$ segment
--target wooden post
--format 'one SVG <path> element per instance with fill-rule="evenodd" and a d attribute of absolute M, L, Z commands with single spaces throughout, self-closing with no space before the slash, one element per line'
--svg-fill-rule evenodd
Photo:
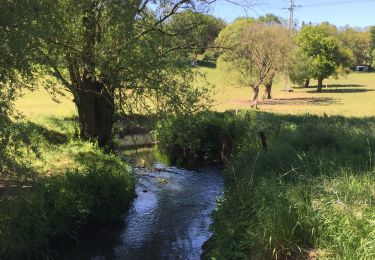
<path fill-rule="evenodd" d="M 262 131 L 259 132 L 259 137 L 260 137 L 263 149 L 263 150 L 267 150 L 267 145 L 266 136 L 264 132 Z"/>

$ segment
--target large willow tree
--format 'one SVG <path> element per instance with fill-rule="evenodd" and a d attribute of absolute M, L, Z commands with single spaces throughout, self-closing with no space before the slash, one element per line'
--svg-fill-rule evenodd
<path fill-rule="evenodd" d="M 171 16 L 180 11 L 188 9 L 203 10 L 207 3 L 203 0 L 34 0 L 17 0 L 11 1 L 1 0 L 0 37 L 0 51 L 3 55 L 0 60 L 2 86 L 14 84 L 24 87 L 42 83 L 52 94 L 62 93 L 64 89 L 72 93 L 78 112 L 82 138 L 98 140 L 100 146 L 105 146 L 111 138 L 114 114 L 117 109 L 129 113 L 141 113 L 147 111 L 177 113 L 183 111 L 194 111 L 200 109 L 205 103 L 206 93 L 205 89 L 192 87 L 195 76 L 182 52 L 184 46 L 176 46 L 175 35 L 167 26 Z"/>

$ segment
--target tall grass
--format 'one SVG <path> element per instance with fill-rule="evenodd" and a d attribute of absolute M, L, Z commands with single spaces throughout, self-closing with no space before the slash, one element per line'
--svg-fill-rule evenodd
<path fill-rule="evenodd" d="M 252 113 L 244 131 L 240 132 L 241 138 L 235 135 L 238 147 L 225 170 L 226 184 L 223 198 L 219 202 L 218 210 L 214 214 L 213 237 L 207 244 L 206 258 L 212 259 L 374 259 L 375 233 L 374 217 L 375 213 L 375 174 L 374 170 L 375 146 L 375 118 L 351 119 L 340 117 L 321 117 L 308 115 L 300 116 L 284 116 L 265 113 Z M 264 149 L 258 135 L 261 130 L 266 135 L 268 149 Z M 186 131 L 186 140 L 195 140 L 195 136 Z M 238 116 L 236 120 L 245 121 L 243 117 Z"/>
<path fill-rule="evenodd" d="M 0 190 L 3 194 L 0 198 L 0 259 L 38 259 L 51 257 L 55 247 L 67 240 L 77 240 L 81 231 L 92 225 L 109 223 L 119 221 L 125 212 L 134 194 L 134 180 L 130 167 L 114 154 L 105 154 L 94 144 L 77 139 L 77 126 L 74 118 L 40 118 L 34 122 L 27 121 L 15 122 L 9 121 L 9 141 L 5 147 L 9 153 L 0 154 L 2 161 L 5 157 L 11 159 L 13 163 L 18 163 L 19 167 L 7 168 L 9 170 L 1 176 L 10 184 Z M 16 136 L 27 136 L 27 142 L 21 142 L 22 138 L 13 140 L 22 146 L 15 148 L 12 139 Z"/>

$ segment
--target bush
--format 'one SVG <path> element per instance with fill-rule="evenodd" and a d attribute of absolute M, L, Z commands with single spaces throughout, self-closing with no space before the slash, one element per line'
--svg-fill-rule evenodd
<path fill-rule="evenodd" d="M 110 165 L 93 165 L 82 171 L 69 171 L 64 175 L 51 177 L 41 181 L 34 187 L 34 191 L 14 197 L 4 198 L 0 203 L 1 208 L 0 219 L 0 257 L 14 259 L 35 257 L 47 254 L 52 241 L 76 238 L 81 230 L 91 224 L 107 224 L 121 220 L 134 194 L 134 179 L 129 173 L 129 168 L 125 165 L 116 165 L 117 158 L 111 157 L 114 167 Z"/>
<path fill-rule="evenodd" d="M 20 259 L 41 258 L 45 258 L 48 247 L 48 241 L 50 229 L 48 220 L 45 213 L 44 202 L 44 193 L 39 191 L 28 194 L 24 196 L 20 196 L 11 198 L 2 198 L 0 202 L 0 258 L 5 259 Z"/>
<path fill-rule="evenodd" d="M 240 139 L 244 137 L 248 123 L 242 118 L 231 113 L 202 112 L 195 115 L 178 116 L 159 122 L 156 132 L 157 132 L 158 148 L 161 152 L 167 155 L 172 162 L 179 162 L 191 160 L 198 161 L 203 161 L 216 162 L 222 160 L 222 152 L 228 157 L 235 150 Z"/>
<path fill-rule="evenodd" d="M 6 173 L 8 178 L 17 185 L 13 188 L 5 188 L 8 192 L 0 198 L 0 258 L 15 259 L 46 258 L 57 242 L 72 239 L 76 239 L 85 228 L 95 224 L 106 224 L 120 220 L 127 208 L 134 194 L 134 178 L 131 173 L 130 167 L 126 164 L 116 155 L 106 154 L 93 144 L 75 139 L 75 120 L 50 118 L 42 120 L 42 124 L 26 121 L 7 124 L 8 129 L 2 129 L 2 133 L 9 133 L 2 140 L 4 144 L 0 149 L 2 159 L 10 158 L 12 163 L 0 164 L 5 169 L 9 169 Z M 27 189 L 21 188 L 25 180 L 33 187 Z M 8 167 L 8 165 L 17 165 L 18 167 Z M 24 140 L 17 137 L 28 137 Z M 19 148 L 14 144 L 21 144 Z"/>

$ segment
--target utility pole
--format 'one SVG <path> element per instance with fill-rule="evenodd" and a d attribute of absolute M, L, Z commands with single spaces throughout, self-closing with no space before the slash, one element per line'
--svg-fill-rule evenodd
<path fill-rule="evenodd" d="M 284 10 L 288 10 L 289 11 L 289 15 L 288 28 L 292 31 L 295 27 L 295 25 L 294 12 L 296 8 L 301 7 L 300 5 L 296 5 L 294 0 L 289 0 L 289 6 L 287 8 L 283 8 Z"/>
<path fill-rule="evenodd" d="M 294 18 L 294 11 L 297 6 L 295 4 L 294 0 L 290 0 L 289 3 L 289 7 L 287 9 L 289 12 L 289 30 L 293 30 L 295 25 Z"/>
<path fill-rule="evenodd" d="M 289 17 L 288 26 L 290 34 L 291 36 L 294 29 L 295 29 L 295 25 L 294 14 L 295 8 L 300 7 L 300 6 L 295 5 L 295 1 L 293 0 L 289 0 L 289 5 L 287 8 L 283 8 L 285 11 L 285 9 L 289 11 Z M 283 90 L 286 91 L 290 91 L 290 82 L 289 78 L 287 74 L 284 75 Z"/>

